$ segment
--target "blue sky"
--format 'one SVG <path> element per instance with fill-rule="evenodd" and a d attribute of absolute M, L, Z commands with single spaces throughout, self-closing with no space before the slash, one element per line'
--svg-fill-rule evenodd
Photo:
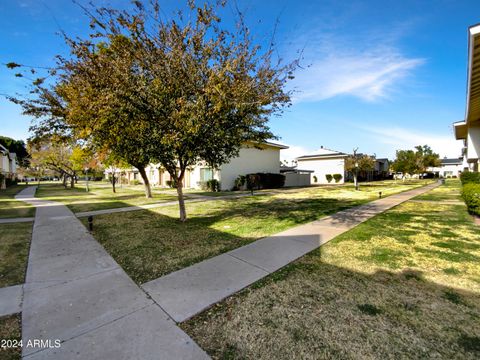
<path fill-rule="evenodd" d="M 284 157 L 289 158 L 311 152 L 321 146 L 347 152 L 357 147 L 362 152 L 393 158 L 396 149 L 410 148 L 420 144 L 429 144 L 442 156 L 454 157 L 460 154 L 461 143 L 454 140 L 451 122 L 463 119 L 465 108 L 467 54 L 467 27 L 480 22 L 480 1 L 454 0 L 418 1 L 369 1 L 237 0 L 238 7 L 245 12 L 248 23 L 257 42 L 264 43 L 269 40 L 274 24 L 278 21 L 275 38 L 280 56 L 288 60 L 297 57 L 300 50 L 303 54 L 302 67 L 288 87 L 295 90 L 293 105 L 280 116 L 271 118 L 271 128 L 291 149 L 285 152 Z M 68 0 L 0 0 L 0 63 L 12 61 L 34 66 L 50 66 L 56 54 L 66 54 L 66 48 L 57 32 L 61 28 L 71 35 L 85 35 L 88 30 L 88 21 L 77 6 Z M 18 107 L 0 98 L 0 134 L 20 139 L 27 139 L 30 119 L 21 115 Z M 13 77 L 13 72 L 2 66 L 0 70 L 0 93 L 12 94 L 26 91 L 25 80 Z M 127 0 L 98 1 L 94 3 L 124 6 Z M 177 2 L 163 0 L 167 16 Z M 227 21 L 232 12 L 228 6 L 225 12 Z"/>

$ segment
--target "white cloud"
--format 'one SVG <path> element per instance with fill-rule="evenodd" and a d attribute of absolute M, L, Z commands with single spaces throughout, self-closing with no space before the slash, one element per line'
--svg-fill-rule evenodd
<path fill-rule="evenodd" d="M 396 33 L 390 37 L 387 32 L 384 36 L 385 40 L 382 44 L 378 34 L 355 34 L 344 38 L 327 34 L 319 36 L 312 33 L 303 36 L 297 43 L 306 43 L 302 62 L 309 65 L 304 69 L 299 69 L 291 84 L 297 92 L 293 97 L 294 102 L 307 101 L 319 101 L 341 95 L 348 95 L 357 97 L 365 101 L 373 101 L 387 97 L 398 90 L 400 85 L 405 84 L 406 80 L 416 68 L 425 63 L 425 59 L 405 56 L 394 43 L 399 38 L 398 30 L 391 30 Z"/>
<path fill-rule="evenodd" d="M 313 151 L 312 150 L 301 146 L 291 145 L 286 145 L 290 147 L 288 149 L 280 150 L 280 157 L 281 161 L 285 161 L 286 160 L 290 164 L 291 161 L 298 157 L 309 153 Z"/>
<path fill-rule="evenodd" d="M 420 132 L 397 127 L 388 128 L 360 127 L 360 128 L 369 133 L 374 137 L 377 142 L 390 145 L 392 149 L 412 149 L 418 145 L 429 145 L 433 151 L 439 154 L 441 158 L 446 157 L 452 158 L 459 157 L 461 153 L 462 144 L 460 141 L 456 141 L 453 134 L 446 135 Z"/>

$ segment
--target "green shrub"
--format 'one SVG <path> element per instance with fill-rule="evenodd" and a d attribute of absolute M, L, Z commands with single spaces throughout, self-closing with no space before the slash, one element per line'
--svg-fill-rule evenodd
<path fill-rule="evenodd" d="M 166 183 L 167 186 L 171 188 L 176 188 L 176 184 L 175 180 L 167 180 Z"/>
<path fill-rule="evenodd" d="M 336 183 L 337 183 L 344 177 L 340 174 L 333 174 L 333 177 Z"/>
<path fill-rule="evenodd" d="M 314 183 L 317 183 L 318 181 L 318 179 L 316 175 L 314 175 L 313 178 Z"/>
<path fill-rule="evenodd" d="M 467 206 L 468 210 L 471 214 L 480 215 L 480 184 L 466 183 L 462 189 L 462 196 Z"/>
<path fill-rule="evenodd" d="M 478 172 L 471 172 L 465 171 L 461 173 L 460 178 L 462 185 L 470 183 L 473 183 L 480 184 L 480 173 Z"/>
<path fill-rule="evenodd" d="M 206 183 L 207 190 L 214 192 L 216 192 L 220 191 L 220 182 L 216 179 L 210 179 L 212 180 L 208 180 Z"/>
<path fill-rule="evenodd" d="M 6 187 L 12 186 L 13 185 L 17 185 L 18 181 L 18 179 L 14 178 L 16 179 L 6 178 L 5 181 Z"/>
<path fill-rule="evenodd" d="M 242 175 L 239 175 L 235 180 L 233 189 L 231 190 L 240 190 L 245 186 L 246 182 L 246 176 Z"/>
<path fill-rule="evenodd" d="M 328 180 L 328 184 L 329 183 L 332 181 L 333 177 L 331 174 L 327 174 L 325 175 L 327 182 Z"/>
<path fill-rule="evenodd" d="M 249 174 L 247 175 L 246 176 L 246 185 L 248 190 L 252 191 L 256 189 L 260 189 L 261 187 L 261 180 L 259 175 L 257 174 Z"/>
<path fill-rule="evenodd" d="M 247 187 L 249 190 L 256 189 L 267 189 L 280 188 L 284 186 L 285 182 L 285 175 L 281 174 L 271 173 L 258 173 L 254 174 L 248 174 L 246 177 L 247 183 Z"/>
<path fill-rule="evenodd" d="M 131 181 L 131 184 L 134 185 L 140 185 L 141 182 L 139 181 L 141 180 L 135 179 Z"/>

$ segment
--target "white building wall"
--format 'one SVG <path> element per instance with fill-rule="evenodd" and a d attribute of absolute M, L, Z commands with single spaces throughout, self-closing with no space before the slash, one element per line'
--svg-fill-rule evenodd
<path fill-rule="evenodd" d="M 297 167 L 300 169 L 311 170 L 315 171 L 311 175 L 311 185 L 320 184 L 328 184 L 326 177 L 327 174 L 341 174 L 342 178 L 337 184 L 344 184 L 344 172 L 345 162 L 344 158 L 336 158 L 330 159 L 297 159 L 298 163 Z M 335 180 L 332 179 L 331 184 L 335 184 Z M 316 176 L 317 182 L 314 181 L 314 176 Z"/>
<path fill-rule="evenodd" d="M 154 186 L 158 186 L 159 184 L 159 170 L 158 170 L 160 166 L 159 164 L 149 164 L 145 169 L 150 185 Z M 143 183 L 143 181 L 140 174 L 139 175 L 139 181 Z"/>
<path fill-rule="evenodd" d="M 1 153 L 0 152 L 1 160 L 1 167 L 0 172 L 7 173 L 9 172 L 9 160 L 8 156 Z"/>
<path fill-rule="evenodd" d="M 468 128 L 467 150 L 467 156 L 469 160 L 478 159 L 480 158 L 480 126 L 472 126 Z"/>
<path fill-rule="evenodd" d="M 10 157 L 9 168 L 9 172 L 12 174 L 16 174 L 17 172 L 17 166 L 16 157 L 15 153 L 10 153 L 11 159 Z"/>
<path fill-rule="evenodd" d="M 265 149 L 249 148 L 242 148 L 239 153 L 239 156 L 234 158 L 228 163 L 221 166 L 220 169 L 213 171 L 213 177 L 221 182 L 221 190 L 230 190 L 234 187 L 235 179 L 240 175 L 244 175 L 252 173 L 280 173 L 280 148 L 266 147 Z M 185 187 L 200 189 L 200 184 L 201 179 L 200 174 L 202 168 L 210 168 L 206 163 L 201 162 L 189 170 L 186 175 Z M 158 168 L 159 164 L 150 164 L 146 169 L 147 176 L 152 185 L 158 185 L 160 181 Z M 169 177 L 165 172 L 163 181 Z M 138 180 L 142 181 L 139 175 Z"/>
<path fill-rule="evenodd" d="M 221 166 L 218 180 L 221 182 L 221 190 L 230 190 L 233 188 L 235 180 L 239 175 L 243 175 L 260 172 L 261 173 L 280 173 L 280 149 L 268 147 L 264 149 L 248 148 L 242 148 L 239 153 L 239 156 L 234 158 L 228 163 Z"/>
<path fill-rule="evenodd" d="M 459 176 L 459 173 L 463 170 L 463 166 L 461 164 L 459 165 L 442 165 L 440 173 L 440 175 L 444 177 Z"/>
<path fill-rule="evenodd" d="M 200 189 L 201 177 L 201 169 L 204 168 L 210 168 L 206 163 L 202 162 L 190 170 L 189 176 L 190 178 L 190 186 L 191 188 Z M 220 182 L 220 175 L 218 170 L 213 170 L 213 178 L 219 180 Z"/>

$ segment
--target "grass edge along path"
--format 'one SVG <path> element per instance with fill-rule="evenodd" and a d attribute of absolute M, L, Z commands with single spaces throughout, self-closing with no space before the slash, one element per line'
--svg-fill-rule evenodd
<path fill-rule="evenodd" d="M 339 236 L 325 245 L 182 324 L 182 328 L 214 358 L 327 358 L 420 358 L 431 357 L 476 359 L 480 353 L 480 271 L 476 265 L 480 256 L 480 233 L 463 205 L 442 205 L 432 211 L 432 204 L 420 204 L 407 201 Z"/>
<path fill-rule="evenodd" d="M 387 186 L 375 185 L 360 192 L 354 192 L 353 187 L 323 188 L 311 188 L 270 195 L 263 195 L 226 200 L 214 200 L 187 204 L 189 219 L 184 225 L 177 221 L 178 206 L 172 206 L 126 213 L 95 216 L 93 235 L 136 282 L 141 284 L 172 272 L 250 243 L 256 240 L 352 207 L 374 200 L 378 197 L 378 190 Z M 419 187 L 425 183 L 409 185 L 391 186 L 390 193 L 397 193 Z M 87 220 L 81 219 L 86 226 Z"/>
<path fill-rule="evenodd" d="M 14 314 L 11 315 L 0 317 L 0 340 L 8 340 L 12 341 L 12 344 L 18 344 L 21 339 L 21 314 Z M 10 344 L 5 344 L 5 347 L 0 348 L 0 358 L 3 360 L 21 360 L 21 347 L 10 347 Z"/>
<path fill-rule="evenodd" d="M 3 190 L 0 190 L 0 219 L 16 218 L 25 217 L 33 217 L 35 213 L 35 208 L 28 204 L 21 201 L 16 200 L 15 197 L 18 193 L 28 187 L 23 185 L 12 185 Z"/>

